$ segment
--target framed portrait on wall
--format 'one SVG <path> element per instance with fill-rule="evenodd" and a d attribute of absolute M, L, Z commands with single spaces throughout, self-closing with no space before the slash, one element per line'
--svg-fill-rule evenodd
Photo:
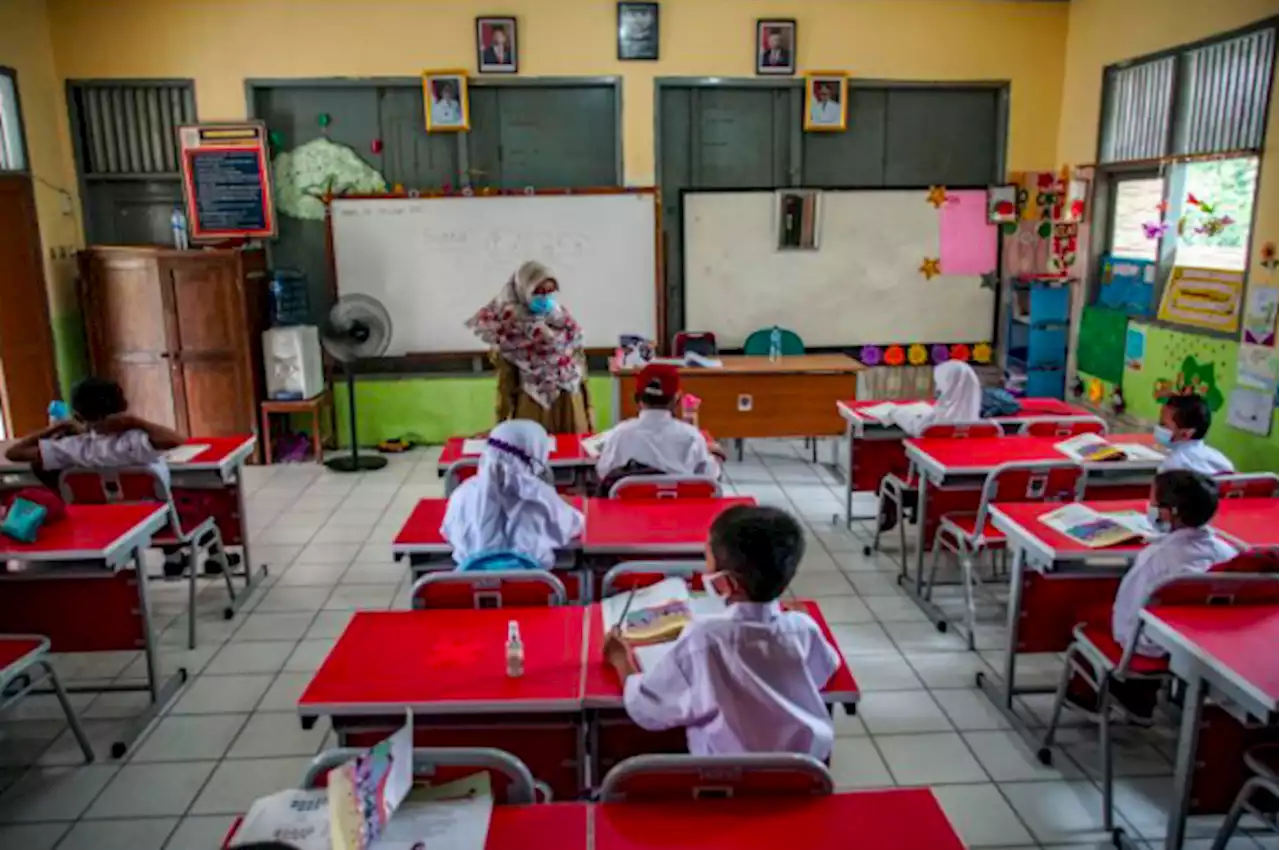
<path fill-rule="evenodd" d="M 814 72 L 805 74 L 805 97 L 804 130 L 815 132 L 844 131 L 847 127 L 848 77 L 842 72 Z"/>
<path fill-rule="evenodd" d="M 515 17 L 503 17 L 485 16 L 476 18 L 476 30 L 477 68 L 480 73 L 516 73 L 518 68 L 517 26 Z"/>
<path fill-rule="evenodd" d="M 797 25 L 795 19 L 757 19 L 755 46 L 756 58 L 756 74 L 761 75 L 794 75 L 796 68 Z"/>
<path fill-rule="evenodd" d="M 423 72 L 424 113 L 427 132 L 456 132 L 469 130 L 469 105 L 466 70 L 431 70 Z"/>
<path fill-rule="evenodd" d="M 659 4 L 655 2 L 618 2 L 617 7 L 618 39 L 617 44 L 617 59 L 622 61 L 635 60 L 655 61 L 659 59 Z"/>
<path fill-rule="evenodd" d="M 990 224 L 1016 223 L 1018 219 L 1018 210 L 1017 197 L 1018 187 L 1015 183 L 989 186 L 987 192 L 987 219 Z"/>

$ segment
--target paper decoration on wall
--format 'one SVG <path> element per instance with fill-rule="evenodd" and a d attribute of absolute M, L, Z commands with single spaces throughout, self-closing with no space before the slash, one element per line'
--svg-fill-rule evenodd
<path fill-rule="evenodd" d="M 1098 304 L 1122 310 L 1132 316 L 1148 316 L 1152 314 L 1156 264 L 1151 261 L 1122 258 L 1106 255 L 1102 258 Z"/>
<path fill-rule="evenodd" d="M 370 152 L 376 155 L 382 153 L 383 149 L 383 141 L 379 138 L 373 138 L 370 143 Z"/>
<path fill-rule="evenodd" d="M 958 343 L 951 346 L 949 350 L 949 359 L 956 360 L 963 362 L 968 362 L 971 358 L 971 351 L 969 347 L 962 343 Z"/>
<path fill-rule="evenodd" d="M 905 361 L 905 352 L 901 346 L 894 345 L 889 347 L 885 352 L 884 359 L 884 363 L 889 366 L 901 366 Z"/>
<path fill-rule="evenodd" d="M 998 291 L 999 281 L 999 274 L 993 271 L 985 273 L 980 276 L 980 288 L 994 291 Z"/>
<path fill-rule="evenodd" d="M 317 138 L 290 151 L 278 154 L 273 161 L 277 206 L 281 213 L 300 219 L 323 220 L 325 216 L 325 198 L 347 194 L 375 194 L 385 192 L 387 185 L 381 174 L 363 161 L 353 149 L 324 138 Z"/>
<path fill-rule="evenodd" d="M 1237 383 L 1251 388 L 1264 390 L 1272 393 L 1276 392 L 1280 367 L 1280 360 L 1275 347 L 1243 344 L 1239 346 L 1237 357 Z"/>
<path fill-rule="evenodd" d="M 1274 242 L 1268 241 L 1263 243 L 1259 251 L 1259 262 L 1262 267 L 1267 270 L 1274 271 L 1279 263 L 1277 251 L 1277 247 Z"/>
<path fill-rule="evenodd" d="M 1120 385 L 1116 385 L 1113 389 L 1110 398 L 1110 402 L 1112 410 L 1116 415 L 1121 415 L 1125 412 L 1126 404 L 1122 389 Z"/>
<path fill-rule="evenodd" d="M 1126 350 L 1126 330 L 1129 323 L 1127 315 L 1122 312 L 1094 305 L 1082 308 L 1077 347 L 1077 369 L 1087 375 L 1096 377 L 1113 384 L 1122 382 Z"/>
<path fill-rule="evenodd" d="M 1237 429 L 1262 436 L 1268 436 L 1272 430 L 1273 412 L 1273 394 L 1256 389 L 1238 386 L 1231 393 L 1227 414 L 1227 421 L 1230 426 Z"/>
<path fill-rule="evenodd" d="M 1188 211 L 1180 223 L 1180 234 L 1188 222 L 1193 225 L 1195 233 L 1210 236 L 1217 236 L 1235 222 L 1231 216 L 1217 213 L 1214 202 L 1199 199 L 1193 194 L 1187 194 L 1187 202 Z"/>
<path fill-rule="evenodd" d="M 983 364 L 991 363 L 992 351 L 991 346 L 987 343 L 979 343 L 973 347 L 972 352 L 973 360 L 978 363 Z"/>
<path fill-rule="evenodd" d="M 1097 378 L 1093 378 L 1089 381 L 1088 388 L 1088 399 L 1092 404 L 1096 405 L 1102 402 L 1104 395 L 1104 386 L 1101 380 Z"/>
<path fill-rule="evenodd" d="M 1246 344 L 1275 347 L 1276 339 L 1277 313 L 1280 308 L 1280 289 L 1256 281 L 1249 289 L 1242 322 L 1243 330 L 1242 342 Z"/>
<path fill-rule="evenodd" d="M 1243 282 L 1243 272 L 1189 267 L 1174 267 L 1159 308 L 1158 318 L 1172 323 L 1234 333 L 1238 330 Z"/>
<path fill-rule="evenodd" d="M 1012 183 L 1006 185 L 992 186 L 987 189 L 987 219 L 990 224 L 1000 224 L 1016 222 L 1018 215 L 1018 187 Z"/>
<path fill-rule="evenodd" d="M 1187 355 L 1182 362 L 1180 369 L 1172 378 L 1159 378 L 1153 386 L 1153 396 L 1160 401 L 1175 395 L 1201 395 L 1212 412 L 1221 408 L 1224 400 L 1215 377 L 1215 366 L 1213 362 L 1199 362 L 1194 355 Z"/>
<path fill-rule="evenodd" d="M 1126 331 L 1125 346 L 1125 369 L 1129 371 L 1141 371 L 1145 363 L 1147 328 L 1142 325 L 1130 323 Z"/>
<path fill-rule="evenodd" d="M 1144 222 L 1142 226 L 1144 235 L 1147 240 L 1156 241 L 1164 237 L 1168 232 L 1170 228 L 1169 222 L 1165 220 Z"/>
<path fill-rule="evenodd" d="M 926 197 L 927 202 L 931 204 L 936 208 L 940 208 L 948 202 L 948 194 L 945 186 L 936 186 L 931 186 Z"/>
<path fill-rule="evenodd" d="M 868 367 L 873 367 L 879 365 L 883 359 L 883 351 L 879 346 L 871 345 L 865 345 L 860 350 L 858 356 L 859 361 Z"/>
<path fill-rule="evenodd" d="M 1090 181 L 1079 176 L 1072 176 L 1070 167 L 1064 166 L 1059 177 L 1057 200 L 1053 208 L 1052 216 L 1055 221 L 1063 223 L 1077 223 L 1083 220 L 1088 189 Z"/>
<path fill-rule="evenodd" d="M 995 270 L 997 266 L 998 235 L 995 228 L 988 220 L 987 193 L 982 190 L 965 190 L 948 193 L 946 204 L 940 208 L 939 243 L 941 269 L 948 275 L 981 275 Z"/>
<path fill-rule="evenodd" d="M 936 343 L 932 344 L 920 343 L 887 346 L 870 344 L 862 346 L 857 353 L 857 359 L 864 365 L 870 367 L 882 365 L 890 366 L 938 364 L 950 360 L 983 364 L 990 362 L 992 354 L 991 346 L 987 341 L 973 343 Z"/>
<path fill-rule="evenodd" d="M 939 258 L 931 258 L 925 257 L 918 270 L 929 281 L 933 277 L 941 274 L 940 263 Z"/>
<path fill-rule="evenodd" d="M 928 360 L 928 353 L 925 347 L 920 344 L 913 344 L 908 348 L 907 359 L 910 364 L 914 366 L 924 365 Z"/>

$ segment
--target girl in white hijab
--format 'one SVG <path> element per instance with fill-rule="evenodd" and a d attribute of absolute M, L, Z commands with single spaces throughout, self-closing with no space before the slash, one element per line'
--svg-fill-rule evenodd
<path fill-rule="evenodd" d="M 968 364 L 957 360 L 948 360 L 934 367 L 933 375 L 936 399 L 930 411 L 907 417 L 896 417 L 895 422 L 910 435 L 918 436 L 932 424 L 978 421 L 981 417 L 982 393 L 981 383 L 976 373 Z"/>
<path fill-rule="evenodd" d="M 462 565 L 479 555 L 508 552 L 526 555 L 548 569 L 554 564 L 555 553 L 581 534 L 584 524 L 583 515 L 567 504 L 550 484 L 541 477 L 550 454 L 551 440 L 542 426 L 530 420 L 511 420 L 497 425 L 489 434 L 480 460 L 478 473 L 458 486 L 450 498 L 441 529 L 443 537 L 452 544 L 455 563 Z"/>

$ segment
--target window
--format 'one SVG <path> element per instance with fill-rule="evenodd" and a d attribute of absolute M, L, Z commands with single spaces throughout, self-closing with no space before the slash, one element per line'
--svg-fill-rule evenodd
<path fill-rule="evenodd" d="M 1178 229 L 1175 257 L 1175 265 L 1244 271 L 1247 267 L 1249 234 L 1253 218 L 1255 194 L 1260 164 L 1255 156 L 1194 163 L 1185 165 L 1184 196 L 1179 199 L 1181 206 L 1181 225 Z"/>
<path fill-rule="evenodd" d="M 25 152 L 23 146 L 23 136 L 18 107 L 16 81 L 13 72 L 0 68 L 0 171 L 26 171 Z"/>
<path fill-rule="evenodd" d="M 1161 218 L 1160 208 L 1163 200 L 1163 180 L 1159 177 L 1119 179 L 1114 184 L 1109 242 L 1109 253 L 1117 257 L 1153 261 L 1157 260 L 1159 241 L 1156 235 L 1149 235 L 1149 226 L 1158 224 Z"/>

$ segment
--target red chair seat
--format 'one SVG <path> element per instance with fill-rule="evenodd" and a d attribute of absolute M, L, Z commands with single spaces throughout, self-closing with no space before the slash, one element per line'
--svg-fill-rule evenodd
<path fill-rule="evenodd" d="M 948 513 L 941 518 L 944 524 L 952 526 L 969 539 L 975 539 L 979 534 L 976 524 L 976 514 L 966 513 Z M 1003 545 L 1006 541 L 1004 533 L 994 526 L 988 517 L 981 531 L 981 537 L 988 548 Z"/>
<path fill-rule="evenodd" d="M 29 655 L 43 647 L 43 640 L 25 636 L 0 636 L 0 671 L 4 671 L 12 665 L 24 659 Z"/>
<path fill-rule="evenodd" d="M 1115 667 L 1119 666 L 1125 648 L 1116 641 L 1108 628 L 1091 624 L 1083 626 L 1078 632 L 1078 636 L 1090 644 Z M 1154 658 L 1134 653 L 1130 660 L 1129 667 L 1131 672 L 1142 675 L 1155 675 L 1168 672 L 1168 658 Z"/>

